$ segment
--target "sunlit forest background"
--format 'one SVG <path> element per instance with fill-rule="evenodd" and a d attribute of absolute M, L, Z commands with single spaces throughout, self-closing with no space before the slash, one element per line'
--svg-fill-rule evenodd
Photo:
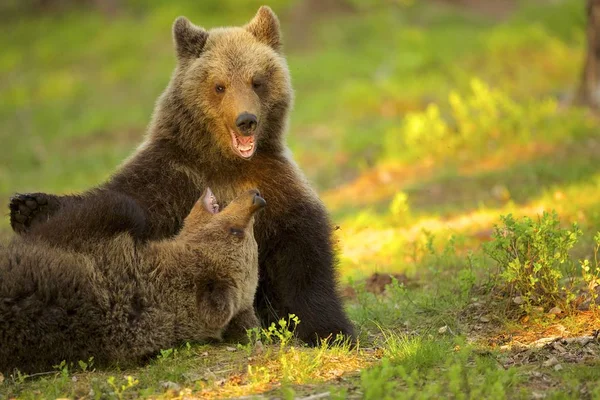
<path fill-rule="evenodd" d="M 273 0 L 268 3 L 280 17 L 296 99 L 287 139 L 296 160 L 324 200 L 338 229 L 340 287 L 348 304 L 348 310 L 364 341 L 376 343 L 383 327 L 399 334 L 412 332 L 441 335 L 449 331 L 490 345 L 502 330 L 508 336 L 533 341 L 545 336 L 556 320 L 543 318 L 562 300 L 543 304 L 534 296 L 515 314 L 491 305 L 504 294 L 491 291 L 492 279 L 502 267 L 483 244 L 496 241 L 494 225 L 501 224 L 501 214 L 535 219 L 545 211 L 557 211 L 550 235 L 577 223 L 582 235 L 567 250 L 579 277 L 580 259 L 594 258 L 594 235 L 600 228 L 600 123 L 593 109 L 577 101 L 586 54 L 586 3 L 582 0 Z M 179 14 L 204 27 L 245 24 L 263 1 L 119 0 L 3 0 L 0 7 L 0 201 L 6 203 L 12 193 L 40 191 L 62 193 L 81 191 L 105 180 L 141 141 L 155 102 L 169 80 L 175 61 L 170 28 Z M 358 375 L 359 398 L 382 386 L 376 379 L 382 374 L 404 388 L 428 388 L 436 382 L 450 389 L 437 366 L 444 365 L 447 352 L 435 360 L 436 348 L 418 359 L 430 361 L 412 381 L 399 372 Z M 600 396 L 600 388 L 587 383 L 600 380 L 598 356 L 580 369 L 568 369 L 571 384 L 552 375 L 555 364 L 549 365 L 550 384 L 526 388 L 526 393 L 556 389 L 574 396 Z M 565 289 L 582 300 L 569 312 L 561 305 L 565 329 L 576 336 L 600 327 L 598 316 L 589 311 L 589 298 L 598 285 L 588 276 L 585 289 Z M 403 347 L 387 348 L 379 358 L 406 362 L 394 352 L 413 351 L 407 341 Z M 522 383 L 515 373 L 497 378 L 518 394 Z M 414 293 L 383 293 L 388 282 Z M 7 217 L 0 223 L 0 235 L 8 238 L 10 230 Z M 459 354 L 457 363 L 467 371 L 471 356 Z M 523 305 L 513 291 L 508 298 L 511 307 Z M 244 394 L 227 381 L 227 395 Z M 469 387 L 494 387 L 487 378 Z M 522 325 L 534 322 L 535 310 L 542 314 L 540 325 Z M 253 386 L 250 391 L 271 390 L 273 386 Z M 570 277 L 560 263 L 562 283 Z M 502 361 L 506 369 L 523 364 Z M 328 383 L 330 376 L 313 377 Z"/>

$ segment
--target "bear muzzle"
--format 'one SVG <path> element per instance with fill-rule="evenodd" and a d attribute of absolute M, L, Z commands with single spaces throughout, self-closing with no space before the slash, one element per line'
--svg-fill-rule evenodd
<path fill-rule="evenodd" d="M 245 159 L 249 159 L 255 153 L 256 147 L 256 142 L 255 133 L 258 126 L 258 119 L 256 115 L 244 111 L 243 113 L 239 114 L 235 122 L 237 129 L 230 129 L 233 150 L 236 154 Z"/>

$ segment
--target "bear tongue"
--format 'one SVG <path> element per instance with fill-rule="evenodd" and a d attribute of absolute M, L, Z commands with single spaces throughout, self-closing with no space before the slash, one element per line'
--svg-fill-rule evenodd
<path fill-rule="evenodd" d="M 253 143 L 254 141 L 254 136 L 237 136 L 237 139 L 239 143 L 245 145 L 249 145 Z"/>

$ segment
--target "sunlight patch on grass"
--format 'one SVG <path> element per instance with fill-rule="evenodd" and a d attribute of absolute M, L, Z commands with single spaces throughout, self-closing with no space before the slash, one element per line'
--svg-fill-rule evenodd
<path fill-rule="evenodd" d="M 485 209 L 446 219 L 442 219 L 437 216 L 430 216 L 416 217 L 415 222 L 405 227 L 395 227 L 391 226 L 383 229 L 363 227 L 353 228 L 352 221 L 348 221 L 338 233 L 342 275 L 360 272 L 364 274 L 379 271 L 393 272 L 404 271 L 414 271 L 414 261 L 412 257 L 410 244 L 418 240 L 424 231 L 446 237 L 451 233 L 474 237 L 473 247 L 477 247 L 477 242 L 488 240 L 493 225 L 499 221 L 499 214 L 513 212 L 523 215 L 532 215 L 541 214 L 545 208 L 541 205 L 535 205 L 527 207 L 517 207 L 513 205 L 509 205 L 500 209 Z"/>
<path fill-rule="evenodd" d="M 511 341 L 507 343 L 509 348 L 513 345 L 528 345 L 540 339 L 553 337 L 558 338 L 567 338 L 578 337 L 592 334 L 594 330 L 600 329 L 600 313 L 597 311 L 582 311 L 575 314 L 565 316 L 558 321 L 554 318 L 523 319 L 519 324 L 511 323 L 506 324 L 507 331 L 503 335 L 511 335 Z"/>
<path fill-rule="evenodd" d="M 372 272 L 391 272 L 410 271 L 414 269 L 410 244 L 415 242 L 424 231 L 444 236 L 455 234 L 466 236 L 472 249 L 476 249 L 480 243 L 489 240 L 492 226 L 499 222 L 499 216 L 511 213 L 518 216 L 534 216 L 553 209 L 561 215 L 565 222 L 577 221 L 585 227 L 592 225 L 600 220 L 600 206 L 597 200 L 600 196 L 600 172 L 587 181 L 563 186 L 545 192 L 522 205 L 509 202 L 499 207 L 482 207 L 477 210 L 444 218 L 426 213 L 409 213 L 405 220 L 397 220 L 389 211 L 380 213 L 363 211 L 338 222 L 342 228 L 335 233 L 339 242 L 342 276 L 365 275 Z"/>
<path fill-rule="evenodd" d="M 215 398 L 234 397 L 262 393 L 286 386 L 304 384 L 319 384 L 339 381 L 344 374 L 355 372 L 367 367 L 377 360 L 372 351 L 354 350 L 338 347 L 328 348 L 324 346 L 319 348 L 311 348 L 291 346 L 275 350 L 267 349 L 266 354 L 250 357 L 245 370 L 232 374 L 224 381 L 203 388 L 198 394 L 203 398 L 210 399 Z"/>
<path fill-rule="evenodd" d="M 398 335 L 392 332 L 384 332 L 384 341 L 383 346 L 384 356 L 395 362 L 404 364 L 408 370 L 429 368 L 437 364 L 441 361 L 445 359 L 449 351 L 453 347 L 449 341 L 445 339 L 435 340 L 428 339 L 421 336 L 413 337 L 402 335 Z"/>

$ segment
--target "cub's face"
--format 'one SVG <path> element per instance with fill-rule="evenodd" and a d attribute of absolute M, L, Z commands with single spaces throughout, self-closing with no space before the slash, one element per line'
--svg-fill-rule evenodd
<path fill-rule="evenodd" d="M 292 99 L 292 93 L 287 65 L 280 53 L 280 34 L 278 19 L 268 7 L 261 7 L 252 21 L 243 27 L 221 28 L 206 31 L 193 25 L 184 18 L 177 19 L 174 26 L 174 36 L 179 60 L 178 71 L 179 86 L 184 104 L 193 115 L 204 124 L 224 157 L 247 160 L 251 159 L 258 149 L 278 132 Z"/>
<path fill-rule="evenodd" d="M 267 204 L 256 189 L 250 190 L 235 198 L 222 212 L 209 187 L 185 219 L 181 235 L 185 236 L 186 240 L 215 263 L 222 266 L 227 272 L 239 271 L 242 279 L 250 274 L 256 274 L 258 269 L 258 250 L 253 231 L 254 215 Z"/>

